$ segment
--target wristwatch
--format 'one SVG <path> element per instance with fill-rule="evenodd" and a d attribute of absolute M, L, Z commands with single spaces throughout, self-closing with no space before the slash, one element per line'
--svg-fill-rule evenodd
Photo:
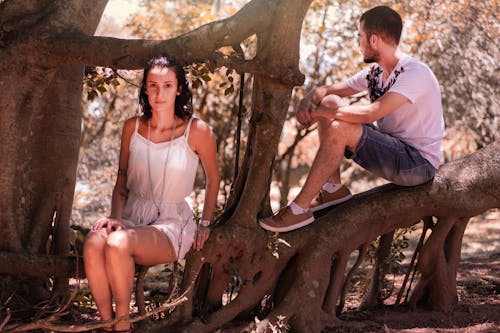
<path fill-rule="evenodd" d="M 206 227 L 210 226 L 211 222 L 210 220 L 205 219 L 201 219 L 199 223 L 199 225 L 204 226 L 202 227 Z"/>

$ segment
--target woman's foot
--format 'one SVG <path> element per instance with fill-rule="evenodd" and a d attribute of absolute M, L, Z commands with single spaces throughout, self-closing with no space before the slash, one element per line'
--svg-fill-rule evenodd
<path fill-rule="evenodd" d="M 135 327 L 133 324 L 131 324 L 128 329 L 122 330 L 114 330 L 110 332 L 117 333 L 134 333 L 136 332 Z"/>
<path fill-rule="evenodd" d="M 130 328 L 126 330 L 116 330 L 110 332 L 117 333 L 135 333 L 135 330 L 133 326 L 130 326 Z"/>

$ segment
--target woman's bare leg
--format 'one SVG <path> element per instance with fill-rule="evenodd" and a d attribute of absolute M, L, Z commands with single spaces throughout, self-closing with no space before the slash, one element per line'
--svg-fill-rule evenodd
<path fill-rule="evenodd" d="M 111 291 L 108 279 L 107 279 L 105 259 L 104 249 L 107 235 L 106 229 L 102 229 L 95 231 L 91 231 L 84 245 L 84 264 L 90 290 L 98 308 L 102 321 L 113 319 L 112 298 Z M 111 330 L 113 328 L 109 326 L 107 329 Z"/>
<path fill-rule="evenodd" d="M 125 230 L 115 231 L 108 236 L 105 248 L 106 264 L 106 271 L 110 283 L 116 306 L 116 318 L 124 317 L 128 317 L 135 269 L 135 264 L 148 265 L 152 265 L 175 261 L 177 256 L 169 239 L 163 232 L 155 227 L 149 226 L 142 226 Z M 118 322 L 113 329 L 117 330 L 125 330 L 129 327 L 128 323 Z"/>

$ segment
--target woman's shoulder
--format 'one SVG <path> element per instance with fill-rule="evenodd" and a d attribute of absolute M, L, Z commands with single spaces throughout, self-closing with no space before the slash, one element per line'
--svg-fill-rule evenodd
<path fill-rule="evenodd" d="M 137 122 L 141 123 L 141 116 L 134 116 L 127 119 L 124 124 L 124 127 L 131 127 L 135 128 Z"/>
<path fill-rule="evenodd" d="M 140 118 L 140 116 L 135 116 L 126 120 L 123 127 L 123 133 L 126 134 L 131 135 L 135 130 L 136 124 L 141 121 Z"/>
<path fill-rule="evenodd" d="M 212 130 L 210 126 L 205 122 L 198 118 L 194 117 L 191 121 L 190 132 L 191 133 L 198 136 L 208 135 L 212 135 Z"/>

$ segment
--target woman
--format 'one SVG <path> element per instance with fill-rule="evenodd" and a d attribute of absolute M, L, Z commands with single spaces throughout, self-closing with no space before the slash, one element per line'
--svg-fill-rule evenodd
<path fill-rule="evenodd" d="M 209 236 L 209 227 L 216 201 L 220 178 L 216 158 L 216 146 L 214 136 L 209 126 L 201 120 L 192 117 L 192 95 L 183 69 L 170 55 L 153 57 L 145 67 L 139 100 L 144 115 L 126 120 L 123 130 L 118 173 L 112 197 L 111 214 L 95 223 L 85 243 L 84 250 L 85 269 L 91 291 L 103 321 L 129 316 L 129 307 L 133 285 L 135 264 L 148 266 L 170 262 L 183 258 L 191 246 L 196 250 L 200 250 Z M 199 158 L 202 163 L 206 177 L 206 189 L 200 226 L 194 222 L 192 211 L 185 198 L 192 191 Z M 104 331 L 127 332 L 131 330 L 129 323 L 118 322 L 112 327 L 105 328 Z M 116 302 L 113 316 L 112 299 Z"/>

